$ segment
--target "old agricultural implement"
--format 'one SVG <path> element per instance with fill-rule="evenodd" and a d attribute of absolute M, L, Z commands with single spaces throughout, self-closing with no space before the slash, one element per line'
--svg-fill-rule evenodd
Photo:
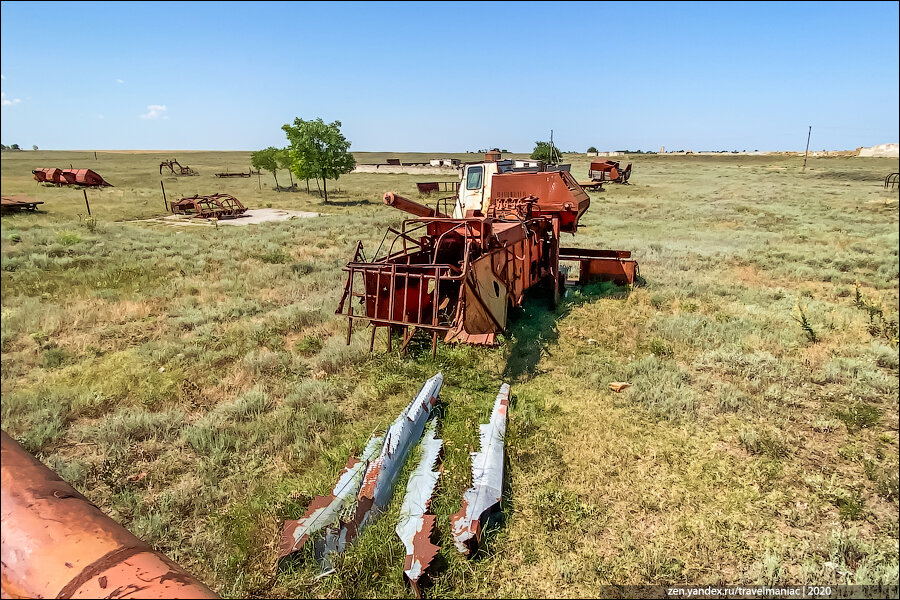
<path fill-rule="evenodd" d="M 104 180 L 104 178 L 95 172 L 89 169 L 73 169 L 41 168 L 32 171 L 35 180 L 39 182 L 58 186 L 69 185 L 88 187 L 110 187 L 113 185 Z"/>
<path fill-rule="evenodd" d="M 439 336 L 445 341 L 493 345 L 497 335 L 506 329 L 508 308 L 521 305 L 526 291 L 543 283 L 556 301 L 565 282 L 560 271 L 560 261 L 571 262 L 580 282 L 605 279 L 624 285 L 634 284 L 638 266 L 628 251 L 578 249 L 561 247 L 561 233 L 576 233 L 580 219 L 590 205 L 590 197 L 567 171 L 515 172 L 513 161 L 495 159 L 466 165 L 457 197 L 442 199 L 445 205 L 455 200 L 451 213 L 448 206 L 431 208 L 389 192 L 384 195 L 383 202 L 416 217 L 404 220 L 399 228 L 390 228 L 372 258 L 367 259 L 360 241 L 353 258 L 344 268 L 348 278 L 336 314 L 348 317 L 348 345 L 356 319 L 371 324 L 370 350 L 378 327 L 388 327 L 388 349 L 394 332 L 403 333 L 402 351 L 419 329 L 431 333 L 433 353 Z"/>
<path fill-rule="evenodd" d="M 246 212 L 247 208 L 236 198 L 229 194 L 218 193 L 205 196 L 196 195 L 179 199 L 170 203 L 170 209 L 173 214 L 190 216 L 196 218 L 213 218 L 220 219 L 236 217 Z"/>
<path fill-rule="evenodd" d="M 215 177 L 220 178 L 249 178 L 253 174 L 259 174 L 259 171 L 253 171 L 251 168 L 247 173 L 239 172 L 228 172 L 214 173 Z"/>
<path fill-rule="evenodd" d="M 627 184 L 630 178 L 633 164 L 629 163 L 623 170 L 619 162 L 615 161 L 604 161 L 598 162 L 591 162 L 588 174 L 589 181 L 579 182 L 582 187 L 587 188 L 602 188 L 603 184 L 609 182 L 623 184 Z"/>
<path fill-rule="evenodd" d="M 900 173 L 895 172 L 887 175 L 884 179 L 884 189 L 895 189 L 898 185 L 898 180 L 900 180 Z"/>
<path fill-rule="evenodd" d="M 197 171 L 188 166 L 182 166 L 176 159 L 166 161 L 162 161 L 159 166 L 159 172 L 161 176 L 163 173 L 163 168 L 165 167 L 169 169 L 172 175 L 181 176 L 193 176 L 198 175 Z"/>
<path fill-rule="evenodd" d="M 38 205 L 45 203 L 23 196 L 2 196 L 2 200 L 0 203 L 3 212 L 23 211 L 36 211 Z"/>

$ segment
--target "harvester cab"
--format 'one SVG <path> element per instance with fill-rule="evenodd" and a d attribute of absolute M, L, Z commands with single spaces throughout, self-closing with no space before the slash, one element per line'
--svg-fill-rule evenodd
<path fill-rule="evenodd" d="M 464 218 L 468 215 L 472 216 L 482 214 L 487 209 L 491 196 L 492 183 L 494 175 L 511 171 L 515 162 L 511 160 L 493 160 L 466 164 L 462 170 L 457 201 L 453 211 L 453 218 Z"/>
<path fill-rule="evenodd" d="M 416 217 L 404 220 L 399 229 L 390 228 L 373 256 L 367 260 L 360 242 L 352 260 L 344 267 L 348 279 L 336 314 L 347 316 L 349 345 L 355 319 L 371 324 L 370 350 L 378 327 L 403 332 L 402 351 L 418 329 L 431 333 L 433 354 L 440 335 L 447 342 L 493 345 L 498 334 L 506 330 L 508 307 L 522 305 L 527 290 L 544 283 L 556 301 L 564 283 L 560 270 L 560 261 L 572 262 L 579 283 L 606 279 L 621 285 L 633 285 L 638 267 L 628 251 L 560 248 L 560 233 L 576 233 L 580 219 L 590 205 L 590 197 L 567 171 L 518 171 L 512 161 L 503 161 L 498 152 L 487 153 L 483 162 L 464 165 L 453 211 L 430 207 L 389 192 L 384 195 L 384 203 Z"/>

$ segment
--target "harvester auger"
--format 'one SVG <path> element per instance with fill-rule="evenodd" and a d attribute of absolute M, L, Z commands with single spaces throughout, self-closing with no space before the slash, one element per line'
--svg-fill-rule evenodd
<path fill-rule="evenodd" d="M 353 258 L 344 268 L 348 279 L 336 314 L 348 317 L 347 343 L 350 344 L 354 320 L 366 320 L 371 326 L 370 351 L 378 327 L 389 327 L 388 350 L 391 346 L 391 332 L 402 331 L 402 352 L 418 329 L 430 332 L 434 354 L 439 335 L 447 342 L 494 345 L 498 334 L 506 329 L 508 308 L 521 305 L 527 290 L 544 282 L 556 299 L 565 282 L 560 273 L 560 261 L 577 263 L 579 284 L 595 280 L 610 280 L 622 285 L 633 285 L 638 268 L 629 251 L 560 248 L 560 233 L 576 233 L 579 220 L 590 205 L 590 198 L 567 171 L 515 172 L 513 161 L 496 159 L 465 165 L 452 212 L 429 207 L 391 193 L 384 194 L 385 203 L 415 216 L 402 222 L 400 229 L 390 228 L 372 259 L 367 261 L 360 241 Z"/>
<path fill-rule="evenodd" d="M 160 162 L 159 172 L 162 176 L 163 168 L 166 167 L 170 170 L 172 175 L 190 176 L 194 176 L 198 174 L 195 170 L 188 166 L 182 166 L 178 161 L 173 159 L 174 160 L 164 161 Z M 177 165 L 178 170 L 174 169 Z"/>

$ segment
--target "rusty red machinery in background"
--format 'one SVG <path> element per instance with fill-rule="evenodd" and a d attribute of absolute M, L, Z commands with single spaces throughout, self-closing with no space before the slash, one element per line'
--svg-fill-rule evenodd
<path fill-rule="evenodd" d="M 589 196 L 567 171 L 515 172 L 513 163 L 494 153 L 483 162 L 465 165 L 452 214 L 447 206 L 431 208 L 390 192 L 384 195 L 384 203 L 416 216 L 387 231 L 375 255 L 367 260 L 361 241 L 352 260 L 344 268 L 348 278 L 336 314 L 348 317 L 347 343 L 350 344 L 354 321 L 362 320 L 371 324 L 370 350 L 379 326 L 402 332 L 402 351 L 419 329 L 431 333 L 433 353 L 439 336 L 447 342 L 494 345 L 497 335 L 506 329 L 508 308 L 521 305 L 526 291 L 544 283 L 556 301 L 564 283 L 560 274 L 560 260 L 572 262 L 581 283 L 605 279 L 626 286 L 634 283 L 638 265 L 628 251 L 561 248 L 560 234 L 577 232 L 579 220 L 591 204 Z"/>
<path fill-rule="evenodd" d="M 632 169 L 632 164 L 630 163 L 623 169 L 618 161 L 591 162 L 589 170 L 589 178 L 594 182 L 611 182 L 615 183 L 626 184 L 630 178 Z"/>
<path fill-rule="evenodd" d="M 127 531 L 26 451 L 6 433 L 0 434 L 0 482 L 2 486 L 2 541 L 0 545 L 2 560 L 2 598 L 218 598 L 213 592 L 179 566 Z"/>
<path fill-rule="evenodd" d="M 89 169 L 69 169 L 41 168 L 32 171 L 35 180 L 41 183 L 47 183 L 59 186 L 66 185 L 73 185 L 87 187 L 109 187 L 113 186 L 97 173 Z"/>
<path fill-rule="evenodd" d="M 172 160 L 162 161 L 159 166 L 159 172 L 161 176 L 163 173 L 163 168 L 167 167 L 170 171 L 172 175 L 189 176 L 193 176 L 198 175 L 197 171 L 188 166 L 183 166 L 175 159 Z"/>
<path fill-rule="evenodd" d="M 229 194 L 217 193 L 205 196 L 196 195 L 179 199 L 170 203 L 170 209 L 173 214 L 189 215 L 196 218 L 215 218 L 219 219 L 236 217 L 245 213 L 247 209 L 238 199 Z"/>

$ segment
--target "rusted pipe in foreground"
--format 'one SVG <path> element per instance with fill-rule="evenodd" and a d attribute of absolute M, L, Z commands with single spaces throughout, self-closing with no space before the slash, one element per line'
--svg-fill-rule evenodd
<path fill-rule="evenodd" d="M 176 564 L 127 531 L 30 454 L 6 433 L 0 434 L 0 470 L 2 529 L 0 556 L 2 560 L 2 598 L 218 598 L 214 593 Z"/>
<path fill-rule="evenodd" d="M 435 217 L 448 218 L 448 216 L 441 213 L 436 210 L 424 205 L 387 191 L 383 196 L 383 202 L 387 205 L 408 213 L 418 217 Z"/>

